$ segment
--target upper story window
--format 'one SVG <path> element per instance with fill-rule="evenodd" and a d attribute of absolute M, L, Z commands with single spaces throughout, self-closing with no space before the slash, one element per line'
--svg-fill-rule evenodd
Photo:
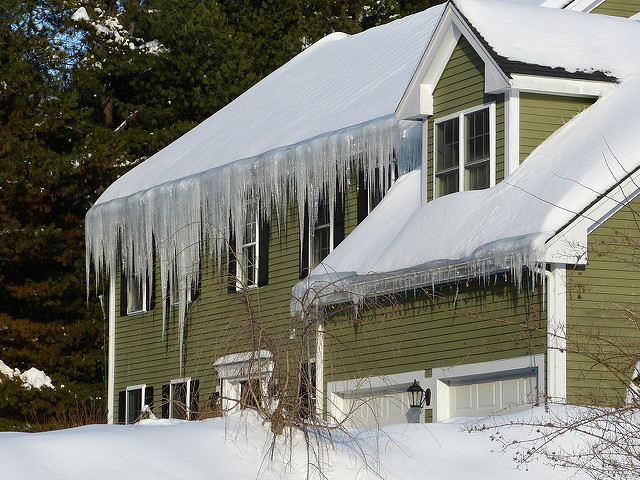
<path fill-rule="evenodd" d="M 330 208 L 329 203 L 328 196 L 324 193 L 320 199 L 318 205 L 318 214 L 316 223 L 314 226 L 311 238 L 313 247 L 312 252 L 311 265 L 317 265 L 331 252 L 334 246 L 333 243 L 334 213 Z"/>
<path fill-rule="evenodd" d="M 469 109 L 435 121 L 434 132 L 434 192 L 437 197 L 464 190 L 475 190 L 488 188 L 495 183 L 495 104 L 491 103 L 480 107 Z"/>
<path fill-rule="evenodd" d="M 147 282 L 137 278 L 134 276 L 129 276 L 126 280 L 126 313 L 129 315 L 139 313 L 146 311 Z"/>
<path fill-rule="evenodd" d="M 120 298 L 120 316 L 135 315 L 149 311 L 154 308 L 154 297 L 153 292 L 150 287 L 150 278 L 138 278 L 134 275 L 121 275 Z"/>
<path fill-rule="evenodd" d="M 357 207 L 357 220 L 358 224 L 362 222 L 381 201 L 388 190 L 398 177 L 398 169 L 397 164 L 393 163 L 386 168 L 380 166 L 375 168 L 373 174 L 365 181 L 364 171 L 359 171 L 358 182 Z"/>
<path fill-rule="evenodd" d="M 240 284 L 246 287 L 256 286 L 258 283 L 258 247 L 259 243 L 258 214 L 255 201 L 250 201 L 247 205 L 247 210 L 244 230 L 244 234 L 238 258 L 238 280 Z"/>
<path fill-rule="evenodd" d="M 233 234 L 229 242 L 228 262 L 229 284 L 229 292 L 236 292 L 248 288 L 261 287 L 268 284 L 268 262 L 269 222 L 260 215 L 259 204 L 257 200 L 249 200 L 246 206 L 246 214 L 241 241 L 239 242 L 236 253 L 236 240 Z"/>
<path fill-rule="evenodd" d="M 321 263 L 324 258 L 344 239 L 344 210 L 342 192 L 337 191 L 334 209 L 331 208 L 327 192 L 323 189 L 318 202 L 317 218 L 314 225 L 310 225 L 308 209 L 308 205 L 305 206 L 304 227 L 303 226 L 304 237 L 302 241 L 302 250 L 300 258 L 300 273 L 299 278 L 305 278 L 314 267 Z"/>

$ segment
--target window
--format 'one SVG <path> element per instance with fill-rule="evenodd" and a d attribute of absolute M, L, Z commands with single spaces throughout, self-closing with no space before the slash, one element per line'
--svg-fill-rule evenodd
<path fill-rule="evenodd" d="M 319 201 L 318 206 L 317 219 L 311 236 L 313 248 L 312 249 L 311 265 L 317 265 L 333 250 L 332 225 L 333 213 L 329 206 L 328 196 L 324 192 Z"/>
<path fill-rule="evenodd" d="M 268 285 L 268 258 L 269 222 L 260 215 L 259 202 L 250 200 L 247 204 L 247 209 L 242 240 L 237 247 L 238 251 L 236 254 L 236 239 L 233 234 L 230 239 L 228 257 L 229 293 L 240 291 L 245 288 L 260 287 Z"/>
<path fill-rule="evenodd" d="M 398 171 L 397 164 L 393 163 L 386 171 L 380 167 L 376 167 L 372 175 L 365 181 L 364 171 L 360 170 L 358 178 L 357 209 L 357 224 L 361 223 L 382 200 L 387 191 L 398 177 Z"/>
<path fill-rule="evenodd" d="M 256 286 L 258 282 L 257 274 L 258 272 L 258 239 L 259 235 L 258 226 L 258 214 L 255 201 L 252 201 L 247 204 L 247 210 L 244 229 L 244 234 L 240 249 L 240 253 L 238 257 L 239 271 L 238 282 L 247 287 Z"/>
<path fill-rule="evenodd" d="M 240 408 L 243 409 L 252 408 L 256 409 L 261 405 L 262 394 L 260 386 L 260 381 L 257 379 L 251 379 L 240 382 L 241 391 L 240 400 Z"/>
<path fill-rule="evenodd" d="M 133 275 L 129 276 L 122 275 L 121 279 L 120 296 L 120 316 L 135 315 L 151 310 L 154 306 L 154 298 L 153 293 L 150 288 L 149 278 L 140 279 Z"/>
<path fill-rule="evenodd" d="M 181 283 L 185 280 L 184 278 L 180 279 L 174 267 L 173 276 L 173 286 L 169 292 L 169 300 L 171 306 L 175 306 L 179 305 L 179 294 Z M 189 287 L 186 292 L 187 296 L 186 300 L 188 304 L 189 303 L 194 301 L 198 298 L 200 293 L 199 277 L 197 282 L 194 278 L 191 282 Z M 199 271 L 201 266 L 198 266 Z"/>
<path fill-rule="evenodd" d="M 300 259 L 300 279 L 305 278 L 314 267 L 322 262 L 327 255 L 344 239 L 344 213 L 342 193 L 337 191 L 336 195 L 335 206 L 331 209 L 327 192 L 324 189 L 318 201 L 317 219 L 313 226 L 309 226 L 309 219 L 308 204 L 305 205 L 304 225 L 303 230 L 305 237 L 302 242 L 302 249 Z"/>
<path fill-rule="evenodd" d="M 151 410 L 153 407 L 153 387 L 143 384 L 128 387 L 119 393 L 118 414 L 118 419 L 119 423 L 132 424 L 136 422 L 141 416 L 144 406 L 148 405 Z"/>
<path fill-rule="evenodd" d="M 434 196 L 438 197 L 463 190 L 475 190 L 488 188 L 495 183 L 495 104 L 493 103 L 478 108 L 466 110 L 457 114 L 436 121 L 434 128 L 435 153 L 434 172 Z"/>
<path fill-rule="evenodd" d="M 132 314 L 144 312 L 146 304 L 146 282 L 136 278 L 135 276 L 129 276 L 126 281 L 126 296 L 127 314 Z"/>
<path fill-rule="evenodd" d="M 196 419 L 199 390 L 199 381 L 188 378 L 173 379 L 169 384 L 163 386 L 163 406 L 162 417 L 166 418 L 190 420 Z"/>

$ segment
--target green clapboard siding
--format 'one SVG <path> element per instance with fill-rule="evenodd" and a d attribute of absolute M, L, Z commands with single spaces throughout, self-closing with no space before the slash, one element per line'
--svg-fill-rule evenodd
<path fill-rule="evenodd" d="M 592 13 L 608 15 L 628 18 L 640 12 L 640 0 L 606 0 L 592 11 Z"/>
<path fill-rule="evenodd" d="M 543 308 L 542 287 L 526 285 L 519 289 L 501 276 L 497 279 L 490 279 L 490 288 L 482 282 L 460 283 L 457 298 L 455 284 L 435 287 L 435 294 L 432 290 L 397 296 L 389 301 L 382 299 L 370 302 L 360 309 L 358 316 L 339 313 L 329 316 L 326 329 L 325 346 L 325 380 L 332 381 L 392 374 L 416 370 L 429 371 L 433 368 L 480 362 L 544 353 L 546 314 Z"/>
<path fill-rule="evenodd" d="M 596 101 L 592 98 L 584 98 L 528 93 L 523 92 L 520 96 L 520 164 L 531 154 L 531 152 L 553 133 L 576 115 L 587 108 Z"/>
<path fill-rule="evenodd" d="M 116 318 L 115 394 L 129 386 L 145 384 L 154 386 L 154 412 L 160 415 L 161 387 L 173 379 L 191 377 L 200 381 L 200 406 L 205 405 L 219 383 L 212 365 L 220 357 L 228 354 L 266 349 L 277 355 L 278 364 L 284 368 L 287 361 L 294 363 L 308 351 L 315 352 L 313 329 L 306 332 L 307 337 L 300 334 L 306 330 L 300 325 L 295 325 L 289 313 L 291 289 L 298 282 L 300 245 L 297 204 L 291 201 L 286 218 L 279 227 L 274 212 L 269 233 L 269 282 L 266 286 L 246 292 L 228 292 L 225 260 L 221 273 L 206 254 L 201 271 L 201 296 L 189 306 L 183 350 L 184 372 L 180 372 L 178 312 L 176 305 L 168 308 L 166 334 L 162 336 L 162 304 L 160 289 L 160 273 L 156 270 L 156 305 L 154 311 Z M 345 229 L 348 233 L 356 226 L 357 177 L 345 195 Z M 119 312 L 120 288 L 118 275 L 116 300 Z M 298 353 L 296 358 L 284 356 L 285 351 Z M 290 335 L 294 327 L 297 333 Z"/>
<path fill-rule="evenodd" d="M 618 404 L 624 400 L 625 391 L 630 382 L 633 368 L 640 357 L 640 338 L 638 318 L 640 311 L 640 277 L 637 272 L 640 261 L 640 236 L 638 212 L 640 201 L 636 199 L 624 207 L 588 236 L 588 255 L 586 267 L 568 270 L 567 316 L 568 334 L 567 361 L 568 392 L 569 400 L 574 403 Z"/>
<path fill-rule="evenodd" d="M 496 183 L 504 179 L 504 95 L 489 95 L 484 93 L 484 64 L 471 45 L 463 35 L 459 41 L 452 54 L 434 91 L 433 97 L 434 105 L 434 115 L 428 119 L 428 175 L 427 196 L 429 200 L 433 199 L 433 185 L 434 141 L 433 137 L 434 121 L 442 117 L 491 102 L 496 102 Z"/>

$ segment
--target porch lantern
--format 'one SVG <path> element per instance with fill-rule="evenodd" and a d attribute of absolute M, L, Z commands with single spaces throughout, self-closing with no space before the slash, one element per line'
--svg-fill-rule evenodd
<path fill-rule="evenodd" d="M 407 391 L 409 394 L 409 402 L 411 408 L 421 408 L 424 406 L 429 406 L 431 398 L 431 392 L 429 388 L 423 390 L 418 383 L 415 378 L 412 385 L 408 387 Z"/>

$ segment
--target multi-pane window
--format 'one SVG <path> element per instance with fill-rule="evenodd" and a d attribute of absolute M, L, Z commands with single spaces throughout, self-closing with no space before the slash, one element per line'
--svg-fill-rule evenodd
<path fill-rule="evenodd" d="M 318 206 L 318 214 L 316 223 L 313 230 L 312 241 L 312 265 L 317 265 L 330 253 L 333 247 L 332 236 L 332 214 L 329 203 L 328 196 L 325 192 L 320 198 Z"/>
<path fill-rule="evenodd" d="M 484 109 L 469 113 L 464 116 L 467 145 L 465 152 L 465 190 L 474 190 L 488 188 L 490 185 L 490 138 L 489 115 L 489 107 Z"/>
<path fill-rule="evenodd" d="M 490 187 L 494 183 L 495 157 L 495 103 L 479 108 L 467 110 L 436 122 L 434 132 L 435 147 L 434 176 L 434 196 L 438 197 L 463 190 L 476 190 Z"/>
<path fill-rule="evenodd" d="M 459 121 L 457 117 L 446 121 L 436 124 L 436 132 L 437 136 L 436 141 L 437 148 L 436 157 L 436 196 L 442 196 L 459 191 L 458 185 L 459 179 Z"/>
<path fill-rule="evenodd" d="M 239 280 L 243 285 L 248 287 L 257 285 L 258 281 L 257 275 L 258 271 L 258 227 L 257 206 L 255 201 L 252 201 L 247 204 L 247 210 L 242 244 L 240 254 L 238 259 L 240 270 Z"/>
<path fill-rule="evenodd" d="M 327 190 L 323 189 L 316 205 L 317 215 L 314 223 L 310 223 L 309 205 L 305 206 L 302 246 L 300 258 L 300 279 L 304 278 L 331 253 L 334 248 L 338 246 L 344 238 L 344 209 L 342 192 L 336 190 L 335 203 L 332 209 Z"/>

